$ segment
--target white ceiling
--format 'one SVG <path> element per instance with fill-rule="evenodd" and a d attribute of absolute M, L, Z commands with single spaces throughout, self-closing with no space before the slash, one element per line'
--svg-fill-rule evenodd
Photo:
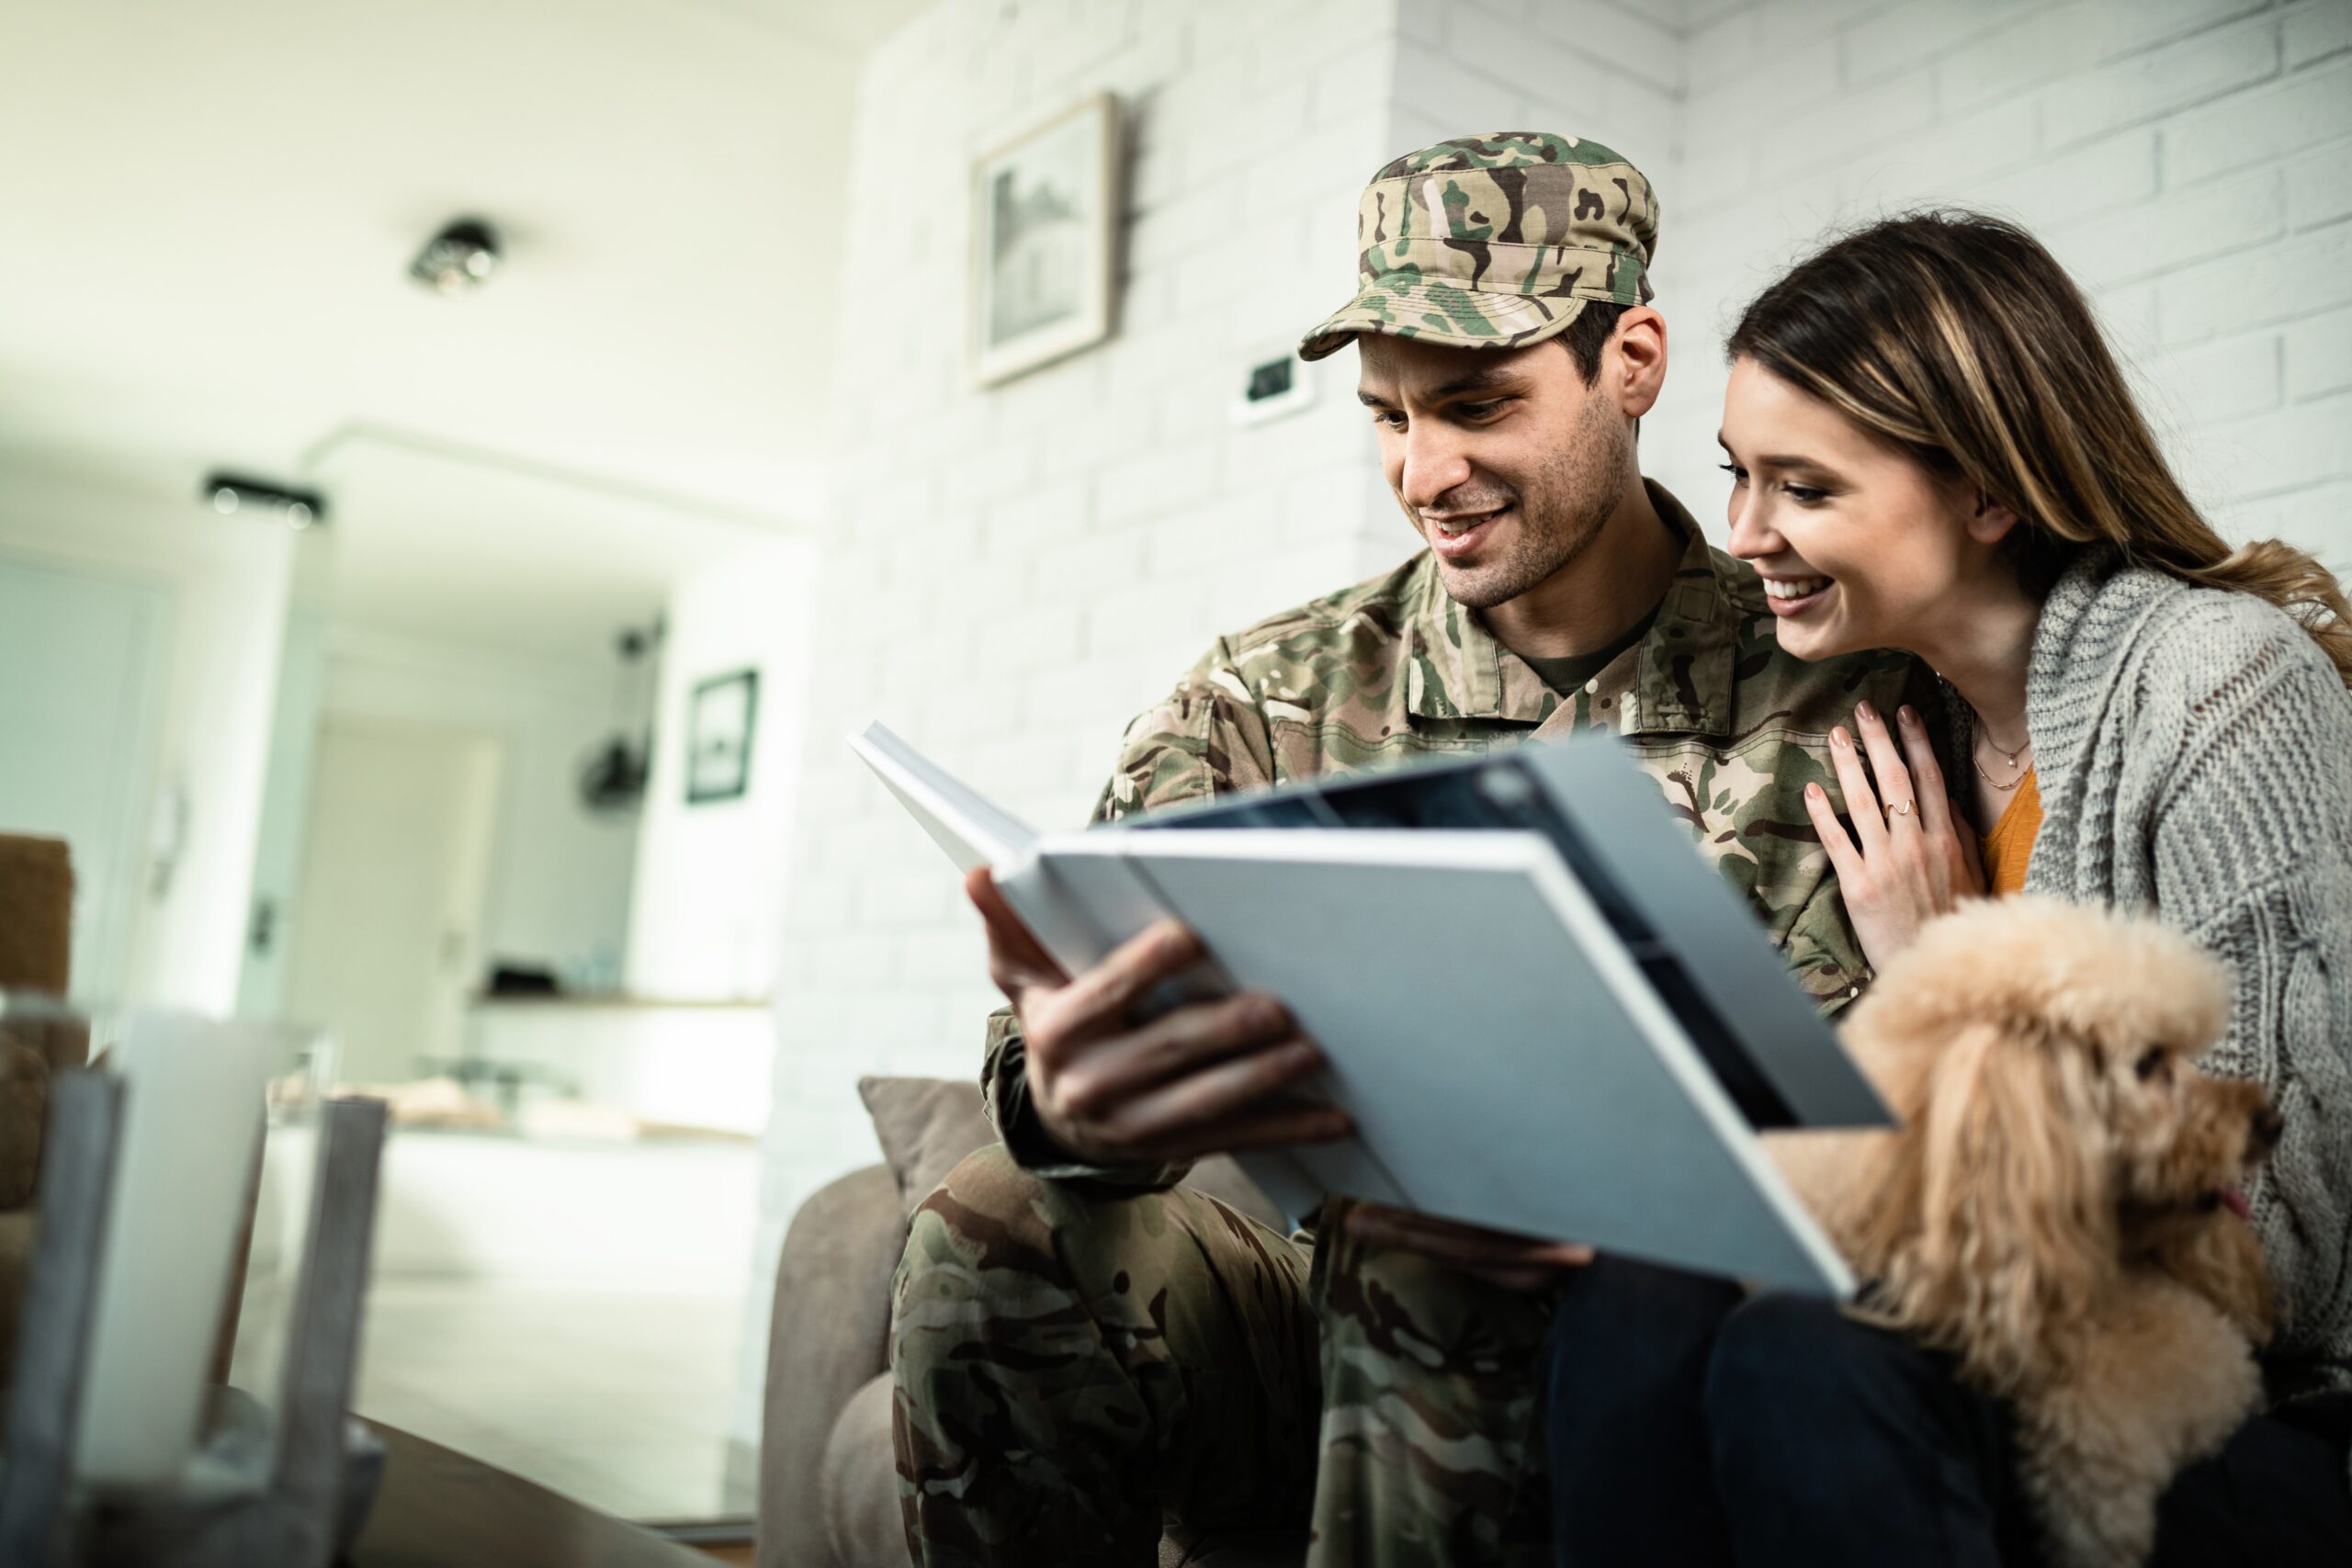
<path fill-rule="evenodd" d="M 187 486 L 215 464 L 325 482 L 334 509 L 339 601 L 355 619 L 559 651 L 604 648 L 609 626 L 576 624 L 629 600 L 656 604 L 672 565 L 704 558 L 728 528 L 812 525 L 820 512 L 839 206 L 857 55 L 924 0 L 436 0 L 323 5 L 299 0 L 85 0 L 0 8 L 0 450 Z M 459 213 L 486 217 L 504 237 L 507 266 L 475 296 L 442 299 L 407 279 L 405 264 L 434 229 Z M 579 596 L 555 591 L 569 573 L 600 585 Z M 450 583 L 481 615 L 454 610 Z"/>

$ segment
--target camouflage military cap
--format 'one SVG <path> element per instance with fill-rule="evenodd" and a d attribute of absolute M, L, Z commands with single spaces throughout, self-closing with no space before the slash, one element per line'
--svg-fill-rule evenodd
<path fill-rule="evenodd" d="M 1372 332 L 1471 347 L 1512 348 L 1565 331 L 1589 300 L 1637 305 L 1654 297 L 1647 273 L 1657 243 L 1659 207 L 1645 177 L 1622 155 L 1589 140 L 1544 133 L 1510 132 L 1446 141 L 1398 158 L 1377 172 L 1362 195 L 1358 215 L 1359 290 L 1355 299 L 1306 336 L 1298 352 L 1311 361 L 1334 352 L 1356 333 Z"/>

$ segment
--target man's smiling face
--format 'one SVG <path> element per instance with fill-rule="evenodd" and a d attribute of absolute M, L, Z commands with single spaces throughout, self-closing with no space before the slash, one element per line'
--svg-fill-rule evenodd
<path fill-rule="evenodd" d="M 1514 350 L 1478 350 L 1369 333 L 1359 336 L 1360 397 L 1376 423 L 1385 474 L 1407 515 L 1432 549 L 1446 592 L 1468 608 L 1486 609 L 1518 598 L 1575 560 L 1591 543 L 1617 503 L 1633 464 L 1632 423 L 1614 400 L 1583 380 L 1574 358 L 1561 344 L 1549 340 Z"/>

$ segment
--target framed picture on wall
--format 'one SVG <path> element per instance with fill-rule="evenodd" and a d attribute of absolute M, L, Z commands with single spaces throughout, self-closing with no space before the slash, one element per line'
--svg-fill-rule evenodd
<path fill-rule="evenodd" d="M 689 706 L 686 766 L 686 802 L 695 805 L 738 799 L 747 793 L 757 707 L 758 671 L 751 669 L 699 682 L 693 689 Z"/>
<path fill-rule="evenodd" d="M 990 386 L 1098 343 L 1110 335 L 1114 317 L 1114 251 L 1121 204 L 1119 174 L 1120 117 L 1116 97 L 1104 93 L 1088 98 L 1004 143 L 977 162 L 974 179 L 971 311 L 975 376 L 979 384 Z"/>

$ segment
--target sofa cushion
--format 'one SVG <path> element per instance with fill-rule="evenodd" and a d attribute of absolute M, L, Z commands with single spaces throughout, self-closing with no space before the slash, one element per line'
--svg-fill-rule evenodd
<path fill-rule="evenodd" d="M 885 1159 L 898 1186 L 903 1210 L 908 1215 L 971 1153 L 998 1141 L 976 1083 L 936 1079 L 866 1077 L 859 1080 L 859 1092 L 868 1110 Z"/>
<path fill-rule="evenodd" d="M 825 1446 L 819 1485 L 826 1535 L 835 1561 L 846 1568 L 889 1568 L 910 1562 L 899 1502 L 892 1434 L 892 1384 L 887 1371 L 863 1385 L 840 1414 Z"/>
<path fill-rule="evenodd" d="M 869 1111 L 886 1161 L 897 1183 L 905 1213 L 909 1215 L 970 1154 L 1000 1140 L 987 1117 L 978 1085 L 968 1081 L 869 1077 L 859 1079 L 859 1091 Z M 1219 1155 L 1198 1161 L 1182 1184 L 1207 1194 L 1259 1222 L 1286 1231 L 1289 1223 L 1231 1158 Z"/>

